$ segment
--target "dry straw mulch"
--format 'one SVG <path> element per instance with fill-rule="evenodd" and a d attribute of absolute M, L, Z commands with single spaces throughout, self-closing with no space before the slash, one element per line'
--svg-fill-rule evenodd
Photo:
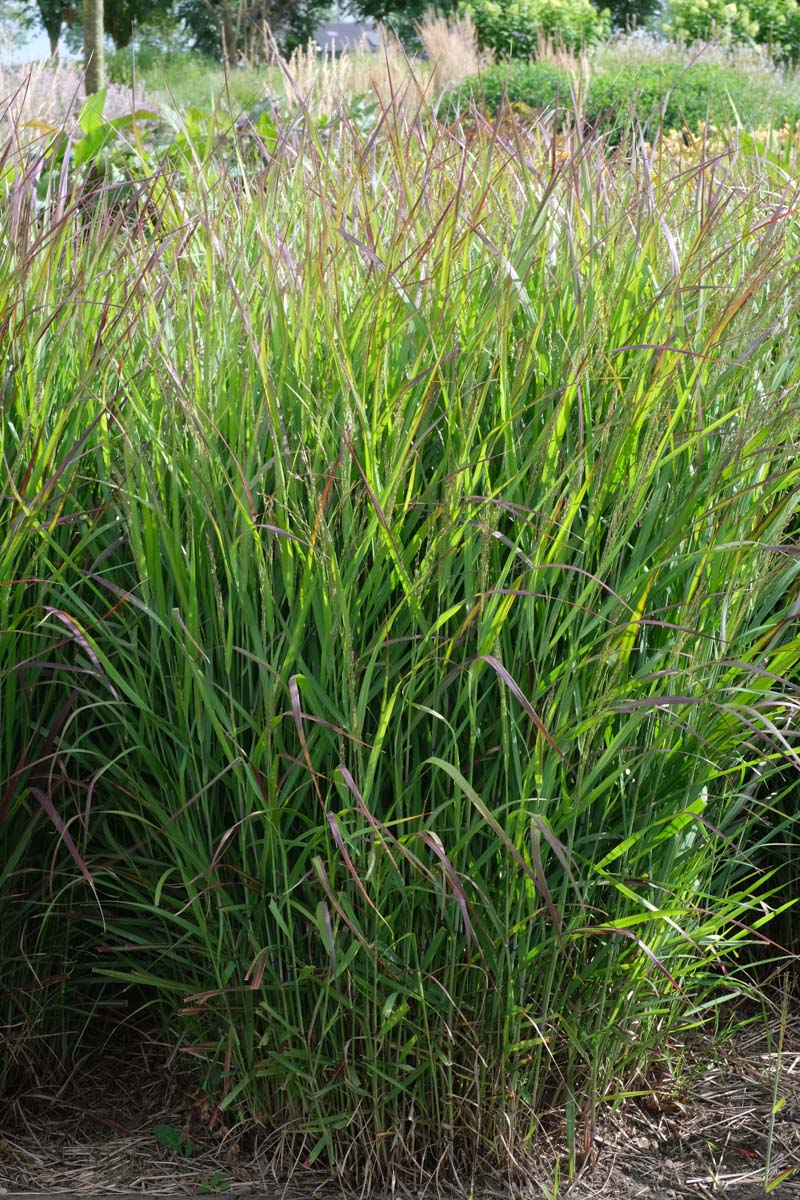
<path fill-rule="evenodd" d="M 593 1162 L 574 1186 L 574 1195 L 586 1200 L 608 1195 L 618 1200 L 689 1200 L 714 1200 L 751 1200 L 768 1194 L 779 1200 L 800 1198 L 800 1023 L 787 1032 L 781 1052 L 776 1050 L 777 1032 L 768 1037 L 762 1026 L 723 1047 L 714 1060 L 698 1068 L 683 1094 L 674 1097 L 667 1089 L 628 1103 L 607 1121 L 597 1139 Z M 772 1187 L 766 1192 L 767 1176 Z"/>
<path fill-rule="evenodd" d="M 85 1064 L 74 1074 L 72 1094 L 32 1091 L 7 1111 L 5 1127 L 0 1130 L 0 1193 L 84 1196 L 111 1195 L 192 1195 L 215 1177 L 225 1182 L 228 1196 L 259 1191 L 282 1197 L 336 1196 L 329 1182 L 300 1168 L 289 1189 L 280 1186 L 292 1167 L 280 1150 L 281 1140 L 262 1138 L 251 1128 L 211 1128 L 211 1106 L 189 1080 L 129 1055 Z M 592 1131 L 584 1131 L 585 1158 L 572 1182 L 562 1178 L 557 1194 L 572 1200 L 715 1200 L 750 1200 L 765 1195 L 768 1157 L 770 1182 L 787 1173 L 769 1194 L 777 1200 L 800 1200 L 800 1022 L 788 1030 L 779 1053 L 776 1035 L 756 1026 L 713 1053 L 700 1047 L 687 1052 L 682 1084 L 665 1077 L 640 1085 L 641 1095 L 626 1102 Z M 151 1133 L 156 1123 L 171 1124 L 192 1142 L 192 1157 L 183 1157 L 159 1145 Z M 564 1149 L 556 1132 L 553 1143 L 541 1148 L 540 1166 L 532 1165 L 531 1176 L 552 1189 L 554 1158 Z M 533 1198 L 549 1194 L 534 1183 L 513 1192 Z M 496 1197 L 502 1192 L 499 1182 L 485 1189 Z"/>

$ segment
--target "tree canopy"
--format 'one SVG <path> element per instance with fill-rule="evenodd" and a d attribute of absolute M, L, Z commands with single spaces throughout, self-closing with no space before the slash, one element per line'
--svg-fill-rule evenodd
<path fill-rule="evenodd" d="M 284 51 L 308 41 L 317 25 L 330 13 L 331 0 L 114 0 L 105 5 L 105 30 L 119 50 L 130 43 L 135 28 L 157 21 L 162 27 L 171 23 L 184 30 L 192 45 L 201 52 L 215 58 L 226 57 L 231 63 L 246 58 L 257 61 L 265 49 L 265 33 L 268 28 Z M 55 54 L 64 30 L 72 30 L 71 38 L 78 43 L 82 42 L 83 0 L 8 0 L 4 7 L 14 20 L 44 29 L 49 39 L 51 54 Z M 352 0 L 351 9 L 357 18 L 388 24 L 404 38 L 413 37 L 416 23 L 433 7 L 445 12 L 456 4 L 432 4 L 430 0 Z M 598 8 L 610 8 L 615 27 L 623 28 L 632 24 L 642 25 L 656 13 L 661 0 L 592 0 Z"/>
<path fill-rule="evenodd" d="M 146 23 L 153 17 L 163 12 L 164 5 L 157 0 L 114 0 L 106 4 L 105 19 L 105 29 L 112 39 L 117 49 L 122 49 L 130 43 L 135 27 Z"/>
<path fill-rule="evenodd" d="M 224 56 L 233 63 L 243 56 L 258 59 L 264 48 L 266 30 L 270 31 L 284 49 L 306 42 L 331 7 L 326 0 L 260 0 L 178 0 L 176 11 L 192 38 L 197 49 L 214 57 Z"/>

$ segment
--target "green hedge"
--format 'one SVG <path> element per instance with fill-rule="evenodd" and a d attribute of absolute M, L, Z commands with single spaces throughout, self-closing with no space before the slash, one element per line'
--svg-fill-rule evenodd
<path fill-rule="evenodd" d="M 751 75 L 739 68 L 699 62 L 688 67 L 680 63 L 642 65 L 636 71 L 597 76 L 591 80 L 585 115 L 593 123 L 611 114 L 634 119 L 650 130 L 662 122 L 665 128 L 698 130 L 707 120 L 717 124 L 728 123 L 737 118 L 747 126 L 800 120 L 800 106 L 797 96 L 778 89 L 769 77 Z"/>
<path fill-rule="evenodd" d="M 666 129 L 698 129 L 707 119 L 718 124 L 739 120 L 747 126 L 794 123 L 800 119 L 800 96 L 796 88 L 781 87 L 768 76 L 752 76 L 740 68 L 698 63 L 688 66 L 676 62 L 661 64 L 643 64 L 631 70 L 594 73 L 582 110 L 587 122 L 639 123 L 647 133 L 662 124 Z M 498 112 L 504 96 L 513 104 L 523 104 L 535 110 L 572 106 L 571 81 L 568 72 L 546 62 L 522 63 L 499 64 L 467 82 L 448 101 L 444 115 L 448 116 L 472 103 L 493 116 Z"/>

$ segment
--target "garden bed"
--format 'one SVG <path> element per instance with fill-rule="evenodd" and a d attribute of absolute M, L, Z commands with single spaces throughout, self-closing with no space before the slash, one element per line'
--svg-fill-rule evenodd
<path fill-rule="evenodd" d="M 780 1027 L 756 1024 L 717 1047 L 709 1040 L 672 1054 L 683 1059 L 680 1077 L 649 1077 L 631 1097 L 579 1133 L 584 1150 L 571 1181 L 564 1119 L 556 1112 L 543 1117 L 542 1133 L 522 1174 L 512 1168 L 511 1194 L 545 1197 L 552 1193 L 576 1200 L 617 1200 L 725 1197 L 729 1200 L 753 1200 L 764 1192 L 767 1177 L 778 1200 L 800 1196 L 800 1023 L 794 1022 L 781 1041 Z M 243 1196 L 259 1192 L 294 1200 L 312 1195 L 324 1199 L 347 1195 L 327 1177 L 296 1162 L 294 1171 L 281 1152 L 281 1132 L 268 1136 L 254 1124 L 215 1124 L 213 1104 L 187 1075 L 158 1063 L 159 1051 L 137 1052 L 87 1063 L 64 1092 L 38 1090 L 21 1099 L 0 1138 L 0 1194 L 98 1196 L 215 1194 Z M 473 1180 L 453 1181 L 455 1195 L 504 1195 L 504 1180 L 499 1171 L 478 1184 Z M 166 1128 L 178 1132 L 183 1143 L 181 1153 L 164 1144 Z M 426 1189 L 422 1178 L 415 1187 L 401 1189 L 420 1196 Z M 430 1192 L 442 1195 L 442 1180 Z"/>

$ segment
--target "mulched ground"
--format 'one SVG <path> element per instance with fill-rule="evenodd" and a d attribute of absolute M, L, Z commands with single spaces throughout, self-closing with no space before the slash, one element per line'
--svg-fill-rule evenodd
<path fill-rule="evenodd" d="M 0 1194 L 92 1196 L 181 1196 L 214 1193 L 220 1185 L 230 1197 L 260 1192 L 290 1200 L 336 1200 L 340 1193 L 329 1181 L 299 1170 L 290 1188 L 280 1187 L 291 1165 L 275 1157 L 275 1144 L 246 1128 L 209 1131 L 210 1108 L 201 1093 L 173 1075 L 165 1096 L 165 1077 L 142 1049 L 140 1062 L 108 1060 L 81 1067 L 81 1094 L 33 1092 L 8 1112 L 0 1136 Z M 756 1025 L 710 1055 L 695 1047 L 689 1059 L 695 1064 L 680 1089 L 664 1078 L 655 1091 L 627 1101 L 587 1138 L 585 1159 L 570 1182 L 563 1165 L 556 1195 L 571 1200 L 751 1200 L 767 1194 L 777 1200 L 800 1200 L 800 1020 L 788 1029 L 779 1054 L 777 1033 Z M 541 1148 L 541 1167 L 531 1175 L 543 1183 L 513 1190 L 522 1199 L 552 1195 L 555 1161 L 565 1150 L 555 1134 L 553 1142 Z M 192 1142 L 189 1158 L 159 1145 L 151 1132 L 157 1123 L 170 1125 Z M 493 1186 L 486 1193 L 499 1197 L 501 1189 Z"/>

